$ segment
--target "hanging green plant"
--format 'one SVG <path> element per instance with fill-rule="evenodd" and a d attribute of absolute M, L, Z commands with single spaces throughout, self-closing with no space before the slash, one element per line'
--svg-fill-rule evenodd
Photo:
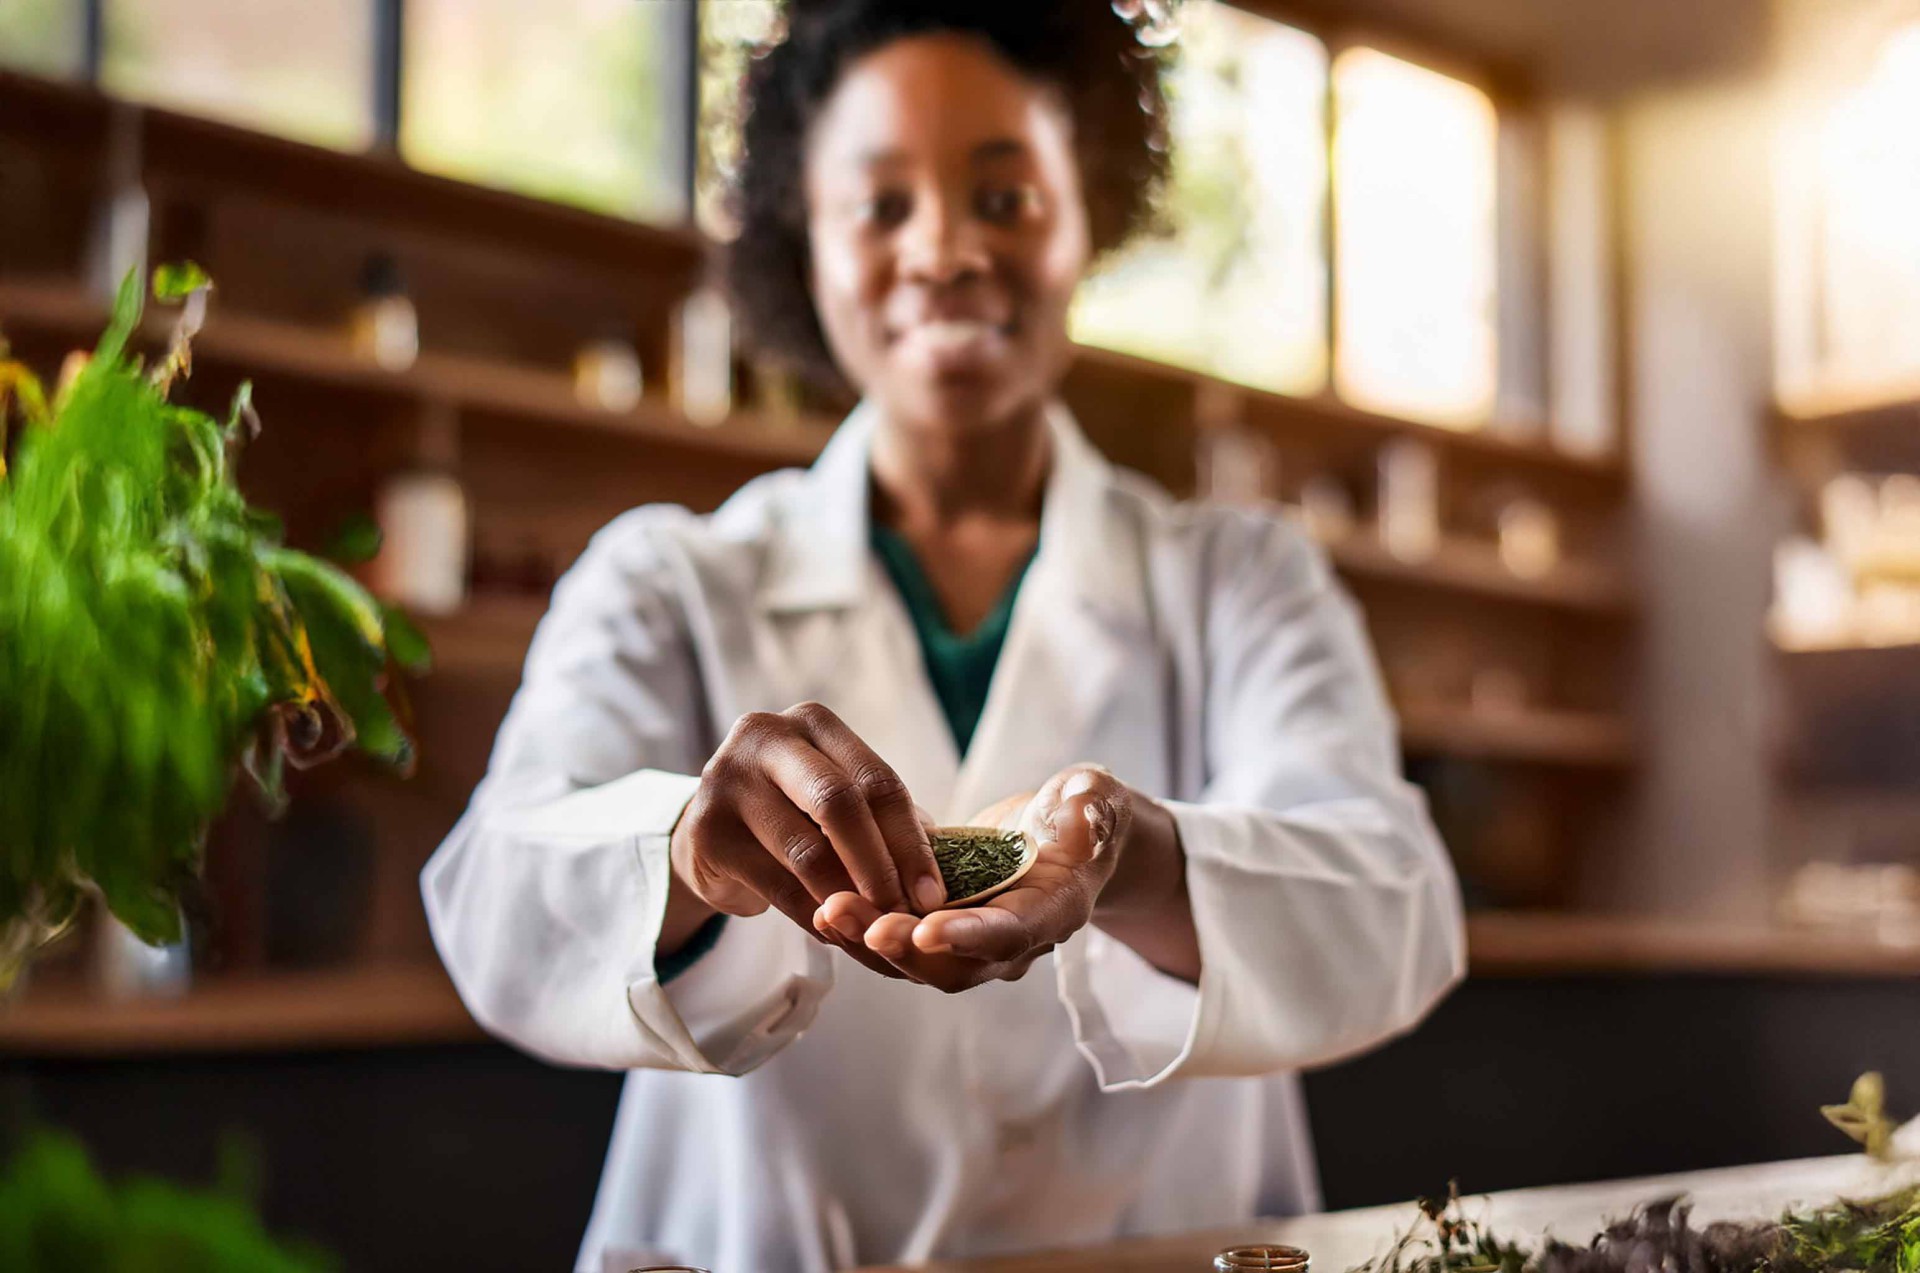
<path fill-rule="evenodd" d="M 210 284 L 191 264 L 155 270 L 153 295 L 182 309 L 165 357 L 153 368 L 127 349 L 144 309 L 140 278 L 129 275 L 96 350 L 52 397 L 0 345 L 0 985 L 12 978 L 32 951 L 73 919 L 85 895 L 97 891 L 113 914 L 150 943 L 179 939 L 181 891 L 198 875 L 207 829 L 244 771 L 276 810 L 283 803 L 283 766 L 316 764 L 353 746 L 399 769 L 410 767 L 413 754 L 390 667 L 423 665 L 427 651 L 419 633 L 334 566 L 283 546 L 279 522 L 248 504 L 234 481 L 235 457 L 259 426 L 244 384 L 224 422 L 170 401 L 172 386 L 191 372 L 191 341 L 204 315 Z M 19 421 L 10 470 L 4 466 L 7 421 Z"/>

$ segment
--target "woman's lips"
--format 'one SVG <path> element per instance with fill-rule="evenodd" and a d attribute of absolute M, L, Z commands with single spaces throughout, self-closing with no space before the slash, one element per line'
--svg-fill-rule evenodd
<path fill-rule="evenodd" d="M 895 356 L 926 367 L 936 375 L 954 375 L 987 370 L 1007 353 L 1010 327 L 974 319 L 932 319 L 913 324 L 899 331 L 893 342 Z"/>

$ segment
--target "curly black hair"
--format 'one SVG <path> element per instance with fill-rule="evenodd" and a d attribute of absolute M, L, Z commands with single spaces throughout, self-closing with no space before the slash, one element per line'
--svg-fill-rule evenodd
<path fill-rule="evenodd" d="M 811 299 L 809 246 L 802 179 L 804 139 L 810 124 L 851 62 L 899 38 L 938 31 L 981 37 L 1016 68 L 1061 92 L 1072 125 L 1095 255 L 1109 251 L 1152 222 L 1168 165 L 1166 100 L 1161 85 L 1161 53 L 1144 45 L 1105 0 L 789 0 L 786 38 L 752 60 L 744 97 L 743 154 L 733 200 L 740 231 L 726 258 L 726 277 L 744 332 L 759 351 L 828 386 L 844 387 Z"/>

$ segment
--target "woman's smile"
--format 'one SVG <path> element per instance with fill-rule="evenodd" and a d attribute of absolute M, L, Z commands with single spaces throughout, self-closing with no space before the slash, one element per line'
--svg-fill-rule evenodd
<path fill-rule="evenodd" d="M 976 318 L 946 318 L 932 317 L 890 330 L 887 337 L 892 357 L 909 367 L 940 379 L 962 378 L 989 373 L 1007 358 L 1016 329 L 1013 323 L 998 323 Z"/>

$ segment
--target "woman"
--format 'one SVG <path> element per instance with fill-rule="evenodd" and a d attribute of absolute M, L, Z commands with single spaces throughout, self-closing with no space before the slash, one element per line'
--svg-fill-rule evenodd
<path fill-rule="evenodd" d="M 1105 5 L 1066 0 L 1003 7 L 968 0 L 808 0 L 752 75 L 734 290 L 761 343 L 845 377 L 864 398 L 812 470 L 758 479 L 710 517 L 650 506 L 604 529 L 554 595 L 484 784 L 423 878 L 437 945 L 474 1016 L 503 1038 L 560 1062 L 631 1069 L 579 1268 L 597 1271 L 670 1258 L 725 1270 L 807 1270 L 1084 1243 L 1312 1208 L 1317 1194 L 1294 1069 L 1352 1054 L 1411 1026 L 1462 972 L 1457 889 L 1418 795 L 1398 778 L 1392 727 L 1355 614 L 1318 555 L 1283 523 L 1262 514 L 1183 505 L 1101 460 L 1054 398 L 1070 357 L 1067 306 L 1090 261 L 1140 222 L 1161 164 L 1155 67 Z M 979 909 L 927 914 L 942 896 L 921 809 L 942 823 L 1005 817 L 1041 841 L 1041 859 L 1020 886 Z"/>

